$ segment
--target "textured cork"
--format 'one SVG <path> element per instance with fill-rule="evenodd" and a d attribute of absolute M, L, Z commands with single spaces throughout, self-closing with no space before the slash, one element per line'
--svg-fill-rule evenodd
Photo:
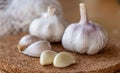
<path fill-rule="evenodd" d="M 57 68 L 52 65 L 45 66 L 41 66 L 39 62 L 39 58 L 36 58 L 30 57 L 20 53 L 19 52 L 16 46 L 18 42 L 26 33 L 20 33 L 22 34 L 8 36 L 0 39 L 0 69 L 2 72 L 0 73 L 113 73 L 119 70 L 120 70 L 120 47 L 117 47 L 117 45 L 115 43 L 118 43 L 117 40 L 113 39 L 110 39 L 108 45 L 103 51 L 98 54 L 93 56 L 89 56 L 85 54 L 83 55 L 78 54 L 76 53 L 70 52 L 74 57 L 75 55 L 76 63 L 76 64 L 70 66 L 65 68 Z M 56 52 L 65 51 L 60 43 L 52 43 L 52 47 Z M 113 41 L 114 43 L 112 43 Z"/>

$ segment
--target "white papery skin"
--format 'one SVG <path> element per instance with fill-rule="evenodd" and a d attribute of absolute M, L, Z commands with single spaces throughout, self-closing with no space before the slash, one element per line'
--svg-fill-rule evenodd
<path fill-rule="evenodd" d="M 19 52 L 23 52 L 21 51 L 23 50 L 27 47 L 33 43 L 38 41 L 41 40 L 43 40 L 35 36 L 31 35 L 27 35 L 22 38 L 20 40 L 17 47 L 18 47 Z"/>
<path fill-rule="evenodd" d="M 57 17 L 58 16 L 54 14 L 55 10 L 55 8 L 49 7 L 48 10 L 48 12 L 43 14 L 40 18 L 34 20 L 30 25 L 29 29 L 29 33 L 36 36 L 41 38 L 50 42 L 57 42 L 61 41 L 62 36 L 66 27 L 67 24 L 68 26 L 68 24 L 65 20 L 64 23 L 62 22 L 61 18 Z"/>
<path fill-rule="evenodd" d="M 27 47 L 24 51 L 21 52 L 27 55 L 34 57 L 40 57 L 41 53 L 46 50 L 51 50 L 51 46 L 49 42 L 45 41 L 40 41 L 36 42 Z"/>
<path fill-rule="evenodd" d="M 96 54 L 106 46 L 108 38 L 106 31 L 99 25 L 96 23 L 92 22 L 87 19 L 86 13 L 86 9 L 84 4 L 80 4 L 81 8 L 81 21 L 78 23 L 72 24 L 67 27 L 64 33 L 62 40 L 62 44 L 65 49 L 68 50 L 80 53 L 81 54 L 87 53 L 88 55 L 92 55 Z"/>
<path fill-rule="evenodd" d="M 51 5 L 55 7 L 56 9 L 56 10 L 55 14 L 61 17 L 63 17 L 63 14 L 61 6 L 58 0 L 1 0 L 0 3 L 0 31 L 4 31 L 2 32 L 0 32 L 0 37 L 5 35 L 12 34 L 16 34 L 16 33 L 28 31 L 28 29 L 29 25 L 34 18 L 41 16 L 41 14 L 47 11 L 48 7 L 49 6 Z"/>
<path fill-rule="evenodd" d="M 41 39 L 35 36 L 31 35 L 27 35 L 22 38 L 21 39 L 19 42 L 19 45 L 23 46 L 28 45 L 30 45 L 35 42 L 41 40 Z"/>

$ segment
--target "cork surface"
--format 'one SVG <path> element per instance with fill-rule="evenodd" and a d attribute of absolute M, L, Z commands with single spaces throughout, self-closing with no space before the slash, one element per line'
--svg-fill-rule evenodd
<path fill-rule="evenodd" d="M 120 70 L 120 47 L 119 47 L 114 43 L 118 43 L 116 42 L 119 41 L 111 38 L 107 46 L 103 51 L 98 54 L 93 56 L 89 56 L 85 54 L 83 55 L 78 54 L 76 53 L 70 52 L 74 57 L 75 55 L 76 62 L 77 63 L 73 65 L 65 68 L 57 68 L 52 65 L 45 66 L 41 66 L 39 62 L 39 58 L 35 58 L 27 56 L 18 52 L 18 49 L 16 47 L 17 44 L 21 37 L 22 37 L 28 33 L 20 33 L 22 34 L 8 36 L 0 39 L 0 69 L 4 70 L 2 71 L 7 71 L 9 73 L 66 73 L 66 72 L 70 73 L 74 73 L 78 72 L 83 73 L 112 73 L 117 71 Z M 52 43 L 53 50 L 58 51 L 56 52 L 65 51 L 60 43 Z"/>

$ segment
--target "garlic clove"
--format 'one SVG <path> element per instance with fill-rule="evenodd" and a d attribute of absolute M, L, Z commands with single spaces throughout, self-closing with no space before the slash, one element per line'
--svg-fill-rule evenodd
<path fill-rule="evenodd" d="M 34 35 L 50 42 L 57 42 L 61 41 L 63 34 L 65 29 L 68 24 L 66 20 L 65 19 L 61 19 L 61 17 L 59 17 L 56 15 L 55 14 L 56 9 L 55 8 L 50 6 L 49 8 L 48 6 L 48 12 L 47 13 L 43 13 L 40 18 L 33 20 L 33 21 L 30 25 L 29 30 L 30 34 Z"/>
<path fill-rule="evenodd" d="M 69 66 L 75 63 L 75 59 L 70 53 L 66 52 L 61 52 L 59 53 L 55 56 L 54 61 L 53 63 L 55 67 L 59 67 L 60 68 Z"/>
<path fill-rule="evenodd" d="M 81 19 L 79 23 L 74 23 L 68 26 L 66 29 L 62 38 L 62 44 L 65 49 L 68 50 L 75 52 L 77 52 L 81 54 L 87 53 L 88 55 L 92 55 L 96 54 L 106 46 L 108 39 L 107 32 L 98 24 L 94 22 L 88 20 L 86 8 L 84 3 L 80 3 L 80 5 Z"/>
<path fill-rule="evenodd" d="M 53 62 L 54 58 L 57 54 L 58 53 L 50 50 L 47 50 L 43 52 L 40 57 L 40 64 L 42 65 L 46 65 L 53 64 Z"/>
<path fill-rule="evenodd" d="M 20 52 L 21 52 L 30 45 L 35 42 L 41 40 L 41 39 L 33 35 L 27 35 L 22 38 L 21 39 L 18 44 L 17 47 L 19 51 Z"/>
<path fill-rule="evenodd" d="M 40 57 L 41 53 L 46 50 L 51 50 L 51 46 L 49 42 L 45 41 L 39 41 L 35 42 L 29 46 L 23 51 L 21 52 L 24 54 L 35 57 Z"/>

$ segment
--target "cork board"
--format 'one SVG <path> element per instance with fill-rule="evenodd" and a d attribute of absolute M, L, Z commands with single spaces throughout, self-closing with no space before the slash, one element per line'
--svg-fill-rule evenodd
<path fill-rule="evenodd" d="M 77 63 L 69 67 L 63 68 L 57 68 L 52 65 L 45 66 L 41 66 L 39 62 L 39 58 L 35 58 L 27 56 L 18 52 L 18 49 L 16 47 L 17 44 L 21 37 L 22 37 L 28 33 L 20 33 L 22 34 L 7 36 L 1 39 L 0 40 L 0 69 L 2 69 L 10 73 L 67 73 L 65 72 L 72 73 L 78 73 L 76 72 L 85 73 L 112 73 L 117 71 L 120 70 L 120 47 L 118 47 L 118 44 L 116 44 L 118 40 L 114 39 L 111 38 L 106 48 L 104 48 L 104 50 L 96 55 L 92 56 L 85 55 L 87 54 L 81 55 L 76 53 L 70 52 L 74 57 L 75 55 L 76 62 Z M 52 43 L 52 46 L 53 50 L 58 51 L 56 52 L 65 51 L 62 46 L 61 43 Z"/>

